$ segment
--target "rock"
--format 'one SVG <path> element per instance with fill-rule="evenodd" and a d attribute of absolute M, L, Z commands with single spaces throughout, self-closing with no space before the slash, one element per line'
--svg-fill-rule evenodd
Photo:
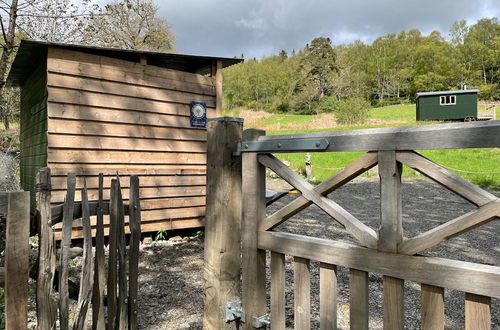
<path fill-rule="evenodd" d="M 180 236 L 176 236 L 169 238 L 168 241 L 171 242 L 178 242 L 183 240 L 184 239 Z"/>
<path fill-rule="evenodd" d="M 147 244 L 147 245 L 151 244 L 153 240 L 152 241 L 152 237 L 145 237 L 143 240 L 143 244 Z"/>

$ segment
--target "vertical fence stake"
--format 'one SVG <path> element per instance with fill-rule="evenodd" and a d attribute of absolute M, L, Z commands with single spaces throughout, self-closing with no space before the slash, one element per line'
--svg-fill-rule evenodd
<path fill-rule="evenodd" d="M 117 312 L 118 314 L 117 305 L 117 257 L 118 235 L 119 202 L 119 184 L 116 178 L 111 180 L 110 195 L 110 203 L 109 244 L 109 257 L 108 266 L 107 289 L 108 322 L 107 327 L 108 330 L 113 330 L 116 328 Z"/>
<path fill-rule="evenodd" d="M 139 194 L 139 181 L 138 176 L 132 175 L 130 178 L 129 226 L 131 234 L 130 237 L 130 245 L 129 252 L 130 250 L 129 265 L 129 330 L 137 330 L 137 313 L 138 277 L 138 269 L 139 251 L 141 235 L 141 214 Z"/>
<path fill-rule="evenodd" d="M 258 317 L 266 314 L 266 292 L 265 288 L 266 274 L 266 251 L 257 249 L 257 232 L 259 227 L 265 216 L 265 166 L 260 164 L 257 157 L 257 153 L 244 153 L 242 157 L 243 190 L 242 197 L 243 198 L 241 235 L 242 241 L 242 284 L 243 306 L 245 313 L 245 318 L 244 329 L 252 329 L 252 317 Z M 256 140 L 261 136 L 266 135 L 263 130 L 250 129 L 244 131 L 243 136 L 244 141 L 249 141 Z"/>
<path fill-rule="evenodd" d="M 239 118 L 222 117 L 210 119 L 208 123 L 207 170 L 207 198 L 205 232 L 205 275 L 204 329 L 223 329 L 236 326 L 235 322 L 226 325 L 225 318 L 226 303 L 239 300 L 240 272 L 240 253 L 241 193 L 241 157 L 232 155 L 237 149 L 237 143 L 241 140 L 243 120 Z"/>
<path fill-rule="evenodd" d="M 402 242 L 403 236 L 402 221 L 401 190 L 401 180 L 402 164 L 396 161 L 396 155 L 395 151 L 378 151 L 378 163 L 380 182 L 381 219 L 380 224 L 378 250 L 386 252 L 397 253 L 398 244 Z M 385 276 L 383 278 L 384 312 L 384 329 L 404 329 L 404 280 Z"/>
<path fill-rule="evenodd" d="M 54 234 L 49 223 L 51 216 L 51 208 L 50 204 L 51 198 L 51 173 L 49 167 L 44 167 L 38 171 L 36 179 L 37 186 L 36 201 L 40 219 L 39 228 L 39 269 L 37 281 L 37 316 L 39 329 L 44 330 L 50 330 L 55 328 L 57 313 L 57 306 L 52 296 L 53 292 L 53 287 L 56 265 L 55 247 Z"/>
<path fill-rule="evenodd" d="M 6 225 L 5 260 L 5 301 L 6 323 L 6 329 L 26 329 L 27 325 L 28 285 L 29 269 L 29 249 L 30 203 L 30 192 L 12 192 L 8 194 L 8 203 Z"/>
<path fill-rule="evenodd" d="M 98 201 L 96 221 L 95 254 L 94 277 L 94 286 L 92 300 L 92 311 L 93 315 L 92 330 L 105 329 L 104 308 L 104 299 L 105 277 L 105 262 L 104 239 L 103 210 L 104 206 L 103 195 L 103 181 L 104 177 L 102 173 L 100 173 L 98 179 Z"/>

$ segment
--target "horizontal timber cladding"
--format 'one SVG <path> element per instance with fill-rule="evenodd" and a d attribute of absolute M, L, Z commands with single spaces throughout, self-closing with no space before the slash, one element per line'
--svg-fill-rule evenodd
<path fill-rule="evenodd" d="M 49 48 L 47 64 L 47 83 L 46 138 L 49 146 L 46 152 L 47 162 L 52 171 L 52 205 L 63 204 L 65 194 L 67 173 L 74 172 L 77 176 L 75 201 L 81 200 L 80 192 L 86 179 L 89 201 L 98 200 L 98 173 L 104 173 L 104 200 L 109 199 L 111 179 L 119 174 L 125 202 L 129 197 L 129 175 L 139 175 L 143 231 L 195 227 L 202 226 L 205 212 L 206 158 L 206 129 L 191 127 L 189 104 L 194 101 L 206 103 L 208 117 L 215 116 L 216 95 L 214 78 L 167 69 L 64 49 Z M 73 237 L 81 237 L 83 232 L 77 220 L 73 229 Z M 39 148 L 34 148 L 32 157 L 36 157 Z M 56 237 L 61 229 L 56 227 Z M 108 223 L 105 219 L 105 231 Z"/>

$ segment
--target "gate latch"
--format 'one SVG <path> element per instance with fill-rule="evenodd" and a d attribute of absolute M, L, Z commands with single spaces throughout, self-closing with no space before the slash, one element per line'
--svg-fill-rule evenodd
<path fill-rule="evenodd" d="M 252 327 L 255 328 L 261 328 L 267 326 L 268 326 L 271 324 L 270 319 L 268 314 L 265 314 L 265 315 L 258 317 L 252 317 Z"/>
<path fill-rule="evenodd" d="M 242 308 L 242 304 L 241 301 L 235 301 L 227 303 L 226 310 L 226 323 L 237 321 L 237 322 L 241 322 L 243 323 L 245 318 L 245 314 Z"/>

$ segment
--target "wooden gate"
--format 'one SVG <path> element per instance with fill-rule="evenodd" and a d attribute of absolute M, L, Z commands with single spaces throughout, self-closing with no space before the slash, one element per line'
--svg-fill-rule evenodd
<path fill-rule="evenodd" d="M 205 328 L 221 328 L 216 315 L 223 315 L 228 302 L 241 296 L 243 314 L 232 313 L 233 319 L 244 321 L 243 328 L 248 329 L 265 326 L 268 322 L 264 316 L 269 314 L 271 329 L 285 329 L 285 255 L 294 256 L 294 323 L 296 329 L 310 329 L 310 260 L 320 261 L 320 325 L 322 329 L 335 329 L 337 325 L 337 296 L 336 266 L 349 267 L 351 329 L 368 329 L 368 272 L 383 275 L 383 289 L 384 329 L 404 329 L 404 280 L 421 283 L 421 329 L 445 329 L 444 290 L 451 289 L 465 292 L 465 329 L 491 329 L 490 297 L 500 298 L 500 267 L 433 257 L 424 257 L 417 254 L 442 242 L 486 223 L 500 216 L 500 199 L 452 173 L 413 150 L 434 149 L 486 148 L 500 147 L 500 122 L 463 123 L 276 136 L 266 136 L 264 131 L 248 130 L 243 133 L 243 142 L 237 143 L 239 122 L 222 118 L 209 125 L 209 150 L 220 150 L 217 154 L 208 153 L 206 256 L 207 302 L 218 303 L 218 312 L 213 305 L 205 309 Z M 403 163 L 476 205 L 477 209 L 413 237 L 404 237 L 401 210 L 401 176 Z M 378 164 L 381 194 L 380 199 L 381 207 L 380 226 L 378 231 L 371 229 L 326 195 Z M 271 154 L 276 153 L 305 151 L 326 152 L 353 151 L 367 151 L 365 154 L 319 185 L 313 186 L 291 170 Z M 338 222 L 359 244 L 353 244 L 273 231 L 275 227 L 314 203 Z M 266 215 L 265 194 L 265 168 L 270 169 L 303 194 L 273 214 Z M 228 202 L 226 187 L 231 190 L 233 198 L 238 186 L 238 175 L 242 176 L 241 237 L 242 292 L 238 292 L 239 274 L 233 270 L 239 263 L 239 243 L 234 245 L 234 229 L 239 227 L 238 210 L 231 209 L 232 215 L 227 213 L 228 207 L 238 208 L 240 204 Z M 266 304 L 266 250 L 271 252 L 270 311 Z M 214 164 L 232 159 L 233 167 L 223 167 L 224 173 L 216 173 Z M 223 286 L 226 290 L 215 295 L 211 288 Z M 237 167 L 241 154 L 242 170 Z M 225 232 L 215 228 L 232 228 Z M 226 241 L 225 233 L 232 236 Z M 226 281 L 234 281 L 232 287 Z"/>

